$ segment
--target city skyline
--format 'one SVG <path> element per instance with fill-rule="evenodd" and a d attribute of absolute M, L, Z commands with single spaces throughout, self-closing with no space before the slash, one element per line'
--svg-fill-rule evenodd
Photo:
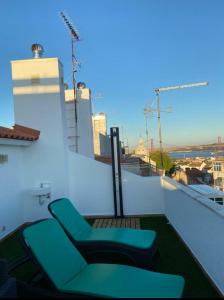
<path fill-rule="evenodd" d="M 24 0 L 17 2 L 11 0 L 3 4 L 0 12 L 2 44 L 0 59 L 1 70 L 0 83 L 0 126 L 9 126 L 13 124 L 13 104 L 10 60 L 32 58 L 31 48 L 32 43 L 37 42 L 42 44 L 45 50 L 43 57 L 59 57 L 64 66 L 64 79 L 71 87 L 71 72 L 70 41 L 69 36 L 59 16 L 60 10 L 65 10 L 79 31 L 82 41 L 77 44 L 77 57 L 83 65 L 76 74 L 77 81 L 84 81 L 92 91 L 93 96 L 99 93 L 103 95 L 102 99 L 93 98 L 93 113 L 104 111 L 107 115 L 109 127 L 117 125 L 128 140 L 130 147 L 136 145 L 140 135 L 145 138 L 144 118 L 143 109 L 153 103 L 155 108 L 155 98 L 154 87 L 209 81 L 209 85 L 205 87 L 166 92 L 161 94 L 161 108 L 173 107 L 173 114 L 161 113 L 162 133 L 164 145 L 178 145 L 201 144 L 217 140 L 217 136 L 223 136 L 222 129 L 223 122 L 222 117 L 223 110 L 222 97 L 224 93 L 222 71 L 224 44 L 222 38 L 224 29 L 224 22 L 222 15 L 224 4 L 222 0 L 210 1 L 174 1 L 116 0 L 107 0 L 107 6 L 103 0 L 87 1 L 64 1 L 60 3 L 47 0 L 34 3 Z M 149 121 L 150 137 L 158 141 L 156 114 Z"/>

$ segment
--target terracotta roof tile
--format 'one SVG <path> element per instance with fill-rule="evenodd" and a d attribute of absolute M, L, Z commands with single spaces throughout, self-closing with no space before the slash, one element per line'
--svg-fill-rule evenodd
<path fill-rule="evenodd" d="M 40 131 L 30 128 L 15 124 L 13 127 L 13 128 L 0 127 L 0 138 L 4 138 L 21 140 L 34 141 L 38 139 L 40 134 Z"/>

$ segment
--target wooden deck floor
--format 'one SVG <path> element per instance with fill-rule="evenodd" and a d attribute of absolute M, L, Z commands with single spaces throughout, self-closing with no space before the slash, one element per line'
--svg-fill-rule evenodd
<path fill-rule="evenodd" d="M 139 229 L 140 227 L 140 219 L 138 218 L 100 218 L 94 221 L 93 226 L 95 228 L 104 228 L 117 227 L 130 228 Z"/>

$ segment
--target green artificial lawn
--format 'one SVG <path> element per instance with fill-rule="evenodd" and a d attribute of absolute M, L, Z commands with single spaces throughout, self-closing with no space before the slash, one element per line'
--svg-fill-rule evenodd
<path fill-rule="evenodd" d="M 0 242 L 0 258 L 5 258 L 7 259 L 9 263 L 14 261 L 25 254 L 22 246 L 20 242 L 19 241 L 19 234 L 20 233 L 16 232 L 2 242 Z"/>
<path fill-rule="evenodd" d="M 220 297 L 218 293 L 204 274 L 183 243 L 179 238 L 165 217 L 142 217 L 140 221 L 142 229 L 151 229 L 157 231 L 157 243 L 160 254 L 155 260 L 155 271 L 157 272 L 175 274 L 181 275 L 185 278 L 186 284 L 184 293 L 184 297 L 189 298 L 218 298 Z M 25 254 L 25 252 L 21 243 L 18 232 L 17 232 L 0 243 L 0 258 L 6 258 L 10 263 L 14 261 Z M 38 272 L 38 268 L 33 262 L 29 261 L 10 274 L 21 280 L 28 281 Z M 88 223 L 93 224 L 94 219 L 87 219 Z M 45 282 L 41 282 L 41 286 L 47 286 Z"/>
<path fill-rule="evenodd" d="M 216 290 L 211 284 L 207 277 L 203 273 L 200 267 L 195 261 L 192 256 L 169 223 L 166 217 L 145 217 L 140 220 L 142 229 L 151 229 L 157 231 L 157 243 L 160 254 L 155 264 L 155 271 L 163 273 L 177 274 L 183 276 L 185 279 L 185 284 L 184 297 L 189 298 L 219 298 L 220 296 Z"/>

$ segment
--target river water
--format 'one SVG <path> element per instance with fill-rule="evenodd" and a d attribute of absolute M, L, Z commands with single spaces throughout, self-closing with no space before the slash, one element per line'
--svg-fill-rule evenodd
<path fill-rule="evenodd" d="M 223 157 L 224 155 L 224 151 L 222 152 L 203 151 L 192 151 L 190 152 L 170 152 L 168 153 L 171 159 L 187 158 L 203 157 L 207 158 L 214 157 Z"/>

